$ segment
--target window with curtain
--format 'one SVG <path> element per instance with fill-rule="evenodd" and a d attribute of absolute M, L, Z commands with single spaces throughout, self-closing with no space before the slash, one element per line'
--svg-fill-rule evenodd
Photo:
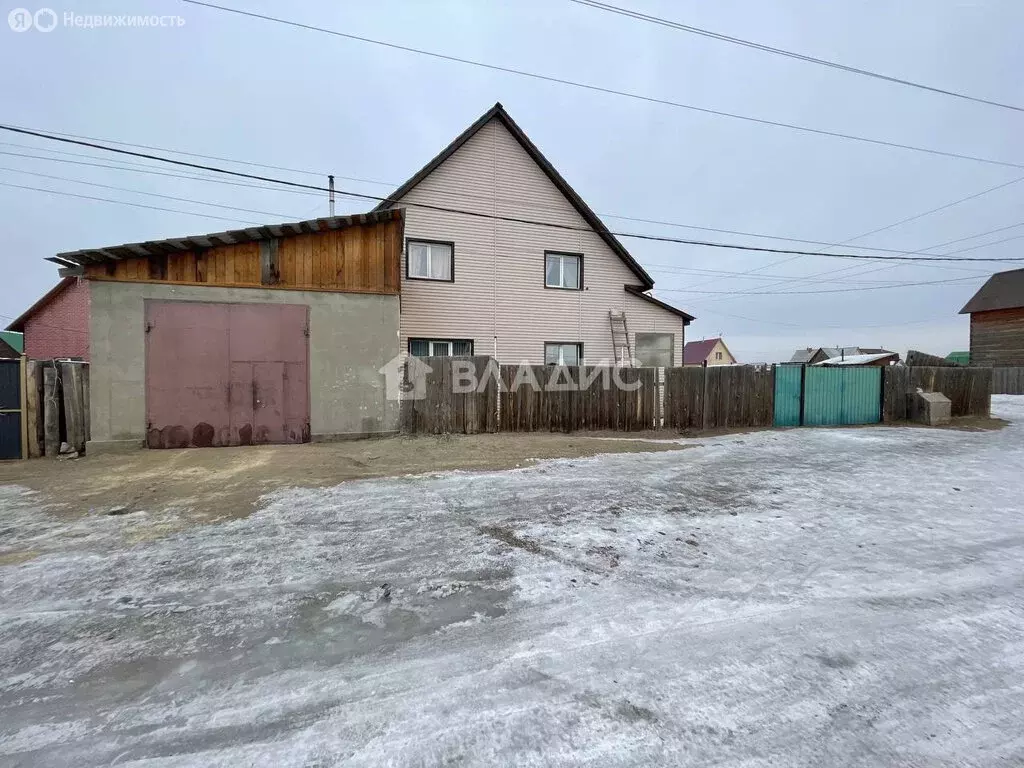
<path fill-rule="evenodd" d="M 582 358 L 582 343 L 546 342 L 544 348 L 544 357 L 546 365 L 556 365 L 579 366 Z"/>
<path fill-rule="evenodd" d="M 453 261 L 454 247 L 452 243 L 444 242 L 409 240 L 407 246 L 407 277 L 411 279 L 417 279 L 443 281 L 453 281 Z"/>
<path fill-rule="evenodd" d="M 549 288 L 558 288 L 574 290 L 580 290 L 582 286 L 582 256 L 578 254 L 573 254 L 546 252 L 545 257 L 545 286 Z"/>

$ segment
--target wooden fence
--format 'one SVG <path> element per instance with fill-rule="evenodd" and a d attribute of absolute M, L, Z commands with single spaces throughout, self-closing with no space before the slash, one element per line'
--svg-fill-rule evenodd
<path fill-rule="evenodd" d="M 940 392 L 951 400 L 951 416 L 990 416 L 990 397 L 992 390 L 992 369 L 980 367 L 940 367 L 922 366 L 910 367 L 896 366 L 883 368 L 883 421 L 888 422 L 907 420 L 908 416 L 907 394 L 915 392 L 919 388 L 927 392 Z"/>
<path fill-rule="evenodd" d="M 405 367 L 404 395 L 400 412 L 401 430 L 406 433 L 429 434 L 493 432 L 497 430 L 498 400 L 498 367 L 492 358 L 485 356 L 467 357 L 442 357 L 410 358 Z M 468 393 L 462 385 L 470 374 L 477 383 Z"/>
<path fill-rule="evenodd" d="M 91 435 L 89 404 L 89 364 L 77 361 L 29 360 L 26 365 L 26 410 L 29 458 L 58 457 L 62 443 L 66 442 L 71 451 L 83 452 Z"/>
<path fill-rule="evenodd" d="M 1024 366 L 1017 367 L 996 367 L 992 368 L 992 394 L 1013 394 L 1017 395 L 1024 394 Z"/>
<path fill-rule="evenodd" d="M 772 426 L 774 417 L 774 375 L 771 367 L 739 366 L 721 366 L 695 367 L 665 369 L 664 426 L 680 430 L 696 430 L 735 427 L 755 427 Z"/>
<path fill-rule="evenodd" d="M 668 368 L 630 368 L 498 365 L 491 357 L 457 357 L 409 358 L 401 414 L 403 432 L 417 434 L 599 430 L 630 431 L 664 429 L 676 432 L 773 426 L 774 418 L 775 367 L 769 366 L 723 366 Z M 881 418 L 886 422 L 908 420 L 907 395 L 918 390 L 941 392 L 950 398 L 952 416 L 988 416 L 994 369 L 972 367 L 890 366 L 882 369 Z"/>

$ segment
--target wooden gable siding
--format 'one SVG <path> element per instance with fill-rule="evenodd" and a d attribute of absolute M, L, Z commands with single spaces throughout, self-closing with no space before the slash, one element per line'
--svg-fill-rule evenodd
<path fill-rule="evenodd" d="M 401 220 L 279 238 L 277 248 L 277 277 L 262 281 L 261 242 L 253 242 L 220 246 L 162 256 L 140 257 L 87 265 L 84 274 L 90 279 L 135 282 L 194 284 L 227 287 L 265 287 L 284 289 L 391 294 L 399 293 L 403 228 Z"/>
<path fill-rule="evenodd" d="M 971 313 L 970 344 L 970 364 L 979 366 L 996 365 L 1024 366 L 1024 308 L 1009 309 Z"/>

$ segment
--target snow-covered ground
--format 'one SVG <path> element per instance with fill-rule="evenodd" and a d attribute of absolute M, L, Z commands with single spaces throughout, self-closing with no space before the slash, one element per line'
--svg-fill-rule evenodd
<path fill-rule="evenodd" d="M 1024 764 L 1024 398 L 994 397 L 993 413 L 1016 422 L 998 432 L 879 428 L 772 431 L 695 441 L 692 450 L 555 461 L 516 471 L 412 477 L 277 492 L 249 519 L 178 530 L 173 515 L 91 516 L 71 523 L 39 509 L 39 499 L 15 487 L 0 493 L 0 641 L 0 763 L 18 765 L 296 766 L 465 765 L 995 766 Z"/>

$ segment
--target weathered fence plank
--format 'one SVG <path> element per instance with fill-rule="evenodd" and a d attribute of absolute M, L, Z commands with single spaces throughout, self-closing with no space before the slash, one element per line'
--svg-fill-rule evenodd
<path fill-rule="evenodd" d="M 55 458 L 59 453 L 61 438 L 60 424 L 62 409 L 61 401 L 62 399 L 61 384 L 56 367 L 51 364 L 44 366 L 44 452 L 47 457 Z"/>
<path fill-rule="evenodd" d="M 26 410 L 24 417 L 27 423 L 28 445 L 28 458 L 37 458 L 43 455 L 44 443 L 44 426 L 42 408 L 43 401 L 42 394 L 42 366 L 40 362 L 35 360 L 27 360 L 26 365 Z"/>
<path fill-rule="evenodd" d="M 1024 394 L 1024 366 L 1018 366 L 1016 367 L 996 367 L 992 368 L 992 394 Z"/>
<path fill-rule="evenodd" d="M 919 367 L 909 367 L 910 385 L 911 390 L 918 388 L 930 392 L 940 392 L 951 400 L 951 416 L 989 416 L 992 386 L 992 369 L 980 367 Z"/>
<path fill-rule="evenodd" d="M 907 394 L 913 390 L 910 383 L 910 369 L 903 366 L 888 366 L 882 369 L 882 419 L 884 423 L 908 420 L 908 403 Z"/>

